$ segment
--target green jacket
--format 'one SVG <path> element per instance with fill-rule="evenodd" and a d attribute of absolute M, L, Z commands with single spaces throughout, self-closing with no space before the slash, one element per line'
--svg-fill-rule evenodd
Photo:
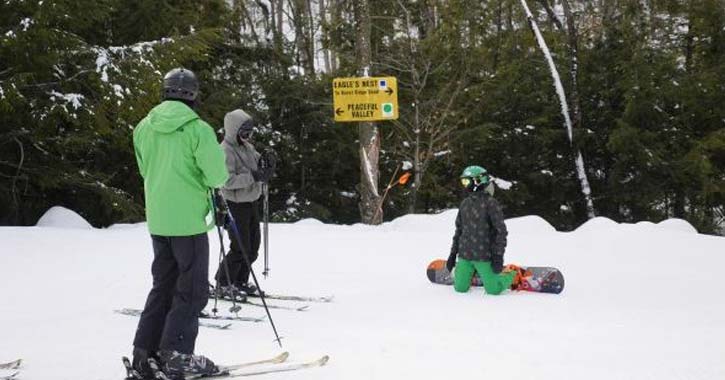
<path fill-rule="evenodd" d="M 133 131 L 133 141 L 138 166 L 144 181 L 146 212 L 148 227 L 151 234 L 165 236 L 189 236 L 207 232 L 215 225 L 210 203 L 209 188 L 217 188 L 224 184 L 228 177 L 224 154 L 220 148 L 213 129 L 197 115 L 190 107 L 179 101 L 164 101 L 149 112 Z"/>

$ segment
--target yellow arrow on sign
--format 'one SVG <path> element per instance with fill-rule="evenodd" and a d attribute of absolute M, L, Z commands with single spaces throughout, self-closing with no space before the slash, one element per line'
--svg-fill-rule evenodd
<path fill-rule="evenodd" d="M 334 119 L 338 122 L 350 122 L 392 120 L 398 119 L 397 79 L 393 77 L 353 77 L 351 78 L 334 78 L 333 83 L 333 101 Z"/>

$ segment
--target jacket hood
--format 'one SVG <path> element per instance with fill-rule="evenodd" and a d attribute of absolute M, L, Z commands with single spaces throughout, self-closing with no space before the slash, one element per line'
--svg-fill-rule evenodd
<path fill-rule="evenodd" d="M 237 141 L 236 137 L 241 126 L 243 124 L 247 121 L 252 119 L 252 117 L 244 111 L 240 109 L 237 109 L 226 114 L 224 118 L 224 127 L 225 133 L 224 140 L 228 143 L 234 145 L 239 145 Z"/>
<path fill-rule="evenodd" d="M 170 133 L 175 131 L 184 125 L 199 118 L 195 111 L 182 102 L 169 100 L 163 102 L 155 107 L 150 111 L 148 116 L 151 127 L 154 130 L 161 133 Z"/>

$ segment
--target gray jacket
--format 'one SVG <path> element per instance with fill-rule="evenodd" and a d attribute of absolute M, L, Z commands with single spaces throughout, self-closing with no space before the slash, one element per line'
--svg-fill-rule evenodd
<path fill-rule="evenodd" d="M 491 261 L 492 255 L 503 256 L 507 243 L 507 231 L 502 210 L 498 202 L 483 191 L 470 193 L 461 203 L 456 220 L 456 228 L 451 249 L 451 254 L 457 254 L 459 258 L 477 261 Z"/>
<path fill-rule="evenodd" d="M 229 173 L 229 177 L 222 189 L 222 194 L 226 200 L 239 203 L 256 201 L 261 196 L 261 183 L 255 181 L 252 175 L 252 171 L 257 169 L 257 165 L 260 155 L 255 149 L 253 145 L 247 142 L 240 145 L 237 139 L 237 133 L 243 123 L 252 118 L 242 110 L 238 109 L 226 114 L 224 120 L 224 125 L 225 135 L 221 145 L 226 157 L 226 165 Z"/>

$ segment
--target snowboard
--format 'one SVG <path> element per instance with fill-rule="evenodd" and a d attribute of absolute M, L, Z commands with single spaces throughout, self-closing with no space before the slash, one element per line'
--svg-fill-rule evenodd
<path fill-rule="evenodd" d="M 514 265 L 507 265 L 504 271 L 516 271 L 517 275 L 512 286 L 512 290 L 523 291 L 558 294 L 563 291 L 565 283 L 563 275 L 557 268 L 549 267 L 522 267 Z M 447 285 L 454 284 L 453 275 L 446 267 L 446 260 L 442 259 L 438 259 L 431 262 L 427 268 L 427 277 L 433 283 Z M 471 282 L 471 286 L 483 286 L 483 282 L 479 276 L 475 274 Z"/>

